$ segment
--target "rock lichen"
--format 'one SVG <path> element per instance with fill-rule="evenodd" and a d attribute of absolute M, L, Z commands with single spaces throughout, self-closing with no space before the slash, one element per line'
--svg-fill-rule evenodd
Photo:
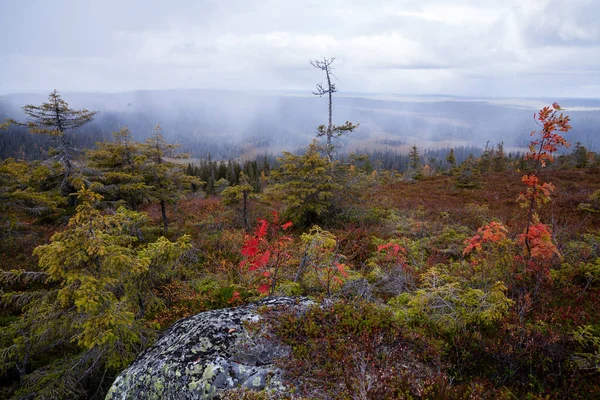
<path fill-rule="evenodd" d="M 107 400 L 144 399 L 210 399 L 219 391 L 241 387 L 256 390 L 266 389 L 280 392 L 286 389 L 281 377 L 281 372 L 272 364 L 275 359 L 286 355 L 290 351 L 273 341 L 266 339 L 255 333 L 247 331 L 243 322 L 257 322 L 261 317 L 257 312 L 258 308 L 279 306 L 304 308 L 313 303 L 308 300 L 283 297 L 265 299 L 250 305 L 201 313 L 177 322 L 165 332 L 155 344 L 140 356 L 125 370 L 116 379 L 106 397 Z"/>

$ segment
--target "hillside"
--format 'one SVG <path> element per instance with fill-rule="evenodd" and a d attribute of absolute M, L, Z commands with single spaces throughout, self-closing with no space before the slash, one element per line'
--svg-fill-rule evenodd
<path fill-rule="evenodd" d="M 567 148 L 572 121 L 557 103 L 536 112 L 540 130 L 522 135 L 532 142 L 525 154 L 507 153 L 501 145 L 481 149 L 477 156 L 452 149 L 434 154 L 412 146 L 408 154 L 391 158 L 351 156 L 330 159 L 326 146 L 316 140 L 301 150 L 239 161 L 190 160 L 157 128 L 145 141 L 138 141 L 129 129 L 121 128 L 105 140 L 83 151 L 73 146 L 64 126 L 93 131 L 94 112 L 69 108 L 55 91 L 46 103 L 25 109 L 37 124 L 26 126 L 40 135 L 53 136 L 59 144 L 52 153 L 40 152 L 41 162 L 4 158 L 0 164 L 0 280 L 2 287 L 0 318 L 0 398 L 103 398 L 119 374 L 158 339 L 176 321 L 206 311 L 242 305 L 277 296 L 310 298 L 303 313 L 280 307 L 273 312 L 251 304 L 261 316 L 242 327 L 287 350 L 270 357 L 259 387 L 265 387 L 270 368 L 297 399 L 348 399 L 360 392 L 363 399 L 565 398 L 584 399 L 600 396 L 600 314 L 600 157 L 580 144 Z M 237 390 L 217 392 L 215 388 L 184 381 L 191 398 L 214 394 L 227 398 L 268 399 L 276 396 L 264 391 Z M 177 367 L 203 378 L 212 371 L 199 369 L 200 354 L 181 358 Z M 240 326 L 225 328 L 217 323 L 212 330 L 218 342 L 227 344 L 223 334 L 243 337 Z M 144 388 L 148 371 L 142 370 L 134 386 Z M 181 352 L 168 347 L 155 352 L 176 357 Z M 239 368 L 236 382 L 245 382 L 248 372 Z M 190 344 L 203 354 L 207 343 Z M 158 393 L 165 389 L 156 381 L 152 390 Z M 170 381 L 170 394 L 178 390 Z"/>

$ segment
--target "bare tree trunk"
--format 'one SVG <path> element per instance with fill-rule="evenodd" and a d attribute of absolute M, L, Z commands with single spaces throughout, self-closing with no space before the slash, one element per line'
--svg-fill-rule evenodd
<path fill-rule="evenodd" d="M 168 232 L 168 221 L 166 211 L 166 204 L 165 200 L 161 200 L 160 202 L 162 219 L 163 220 L 164 232 L 165 236 Z"/>
<path fill-rule="evenodd" d="M 294 279 L 294 283 L 295 283 L 299 282 L 301 278 L 305 268 L 308 256 L 307 251 L 308 253 L 308 246 L 305 250 L 298 268 Z"/>
<path fill-rule="evenodd" d="M 332 133 L 333 128 L 332 119 L 332 94 L 333 92 L 331 82 L 329 67 L 325 70 L 327 78 L 328 86 L 328 120 L 326 152 L 328 161 L 331 161 L 332 155 L 331 156 L 332 150 L 332 139 L 333 131 Z"/>
<path fill-rule="evenodd" d="M 243 193 L 243 218 L 244 228 L 247 232 L 249 229 L 249 224 L 247 208 L 248 192 L 244 190 Z"/>

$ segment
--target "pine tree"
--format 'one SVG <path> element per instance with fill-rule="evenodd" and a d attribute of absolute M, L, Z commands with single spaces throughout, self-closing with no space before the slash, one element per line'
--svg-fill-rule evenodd
<path fill-rule="evenodd" d="M 484 173 L 489 171 L 491 167 L 492 163 L 492 157 L 493 149 L 489 147 L 489 141 L 485 146 L 482 155 L 479 157 L 478 164 L 479 171 Z"/>
<path fill-rule="evenodd" d="M 586 148 L 580 143 L 582 142 L 577 142 L 574 149 L 572 157 L 573 157 L 574 166 L 579 169 L 587 167 L 588 163 L 588 152 Z"/>
<path fill-rule="evenodd" d="M 459 173 L 455 180 L 457 188 L 470 189 L 474 189 L 480 187 L 481 181 L 481 174 L 474 156 L 471 153 L 467 158 L 461 165 L 459 169 Z"/>
<path fill-rule="evenodd" d="M 410 150 L 409 155 L 409 169 L 413 171 L 418 171 L 420 168 L 421 162 L 417 147 L 416 145 L 413 145 Z"/>
<path fill-rule="evenodd" d="M 40 219 L 51 215 L 56 212 L 65 199 L 54 190 L 45 190 L 44 185 L 52 174 L 51 169 L 46 166 L 27 163 L 23 161 L 16 161 L 12 158 L 0 162 L 0 249 L 7 255 L 14 251 L 14 245 L 29 228 L 28 223 L 24 223 L 29 215 Z"/>

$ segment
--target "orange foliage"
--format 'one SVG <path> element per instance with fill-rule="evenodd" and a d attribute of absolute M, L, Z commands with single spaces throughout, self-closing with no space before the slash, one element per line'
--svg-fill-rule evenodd
<path fill-rule="evenodd" d="M 557 115 L 561 108 L 556 101 L 551 107 L 545 107 L 540 110 L 538 114 L 533 116 L 535 117 L 542 130 L 532 132 L 530 136 L 538 135 L 539 137 L 532 141 L 529 146 L 530 151 L 527 153 L 526 158 L 535 160 L 537 165 L 538 161 L 543 168 L 548 161 L 554 161 L 553 153 L 557 151 L 560 146 L 569 147 L 569 145 L 564 138 L 554 131 L 567 132 L 572 128 L 569 124 L 570 118 L 561 114 Z"/>
<path fill-rule="evenodd" d="M 523 244 L 530 259 L 536 259 L 549 261 L 553 254 L 559 254 L 552 241 L 551 235 L 547 227 L 539 222 L 537 211 L 542 205 L 550 201 L 550 194 L 555 187 L 550 183 L 541 182 L 538 176 L 541 168 L 545 167 L 547 162 L 554 160 L 553 154 L 557 151 L 560 146 L 569 147 L 568 143 L 562 136 L 554 132 L 567 132 L 571 129 L 569 117 L 558 113 L 562 108 L 555 102 L 551 107 L 544 107 L 535 117 L 542 130 L 531 133 L 538 136 L 530 142 L 529 151 L 526 155 L 526 159 L 533 159 L 535 163 L 535 172 L 529 175 L 524 175 L 521 180 L 527 187 L 526 191 L 520 194 L 517 201 L 524 208 L 528 209 L 527 220 L 527 226 L 524 234 L 520 235 L 519 239 Z"/>
<path fill-rule="evenodd" d="M 388 242 L 388 243 L 377 246 L 377 251 L 381 253 L 385 252 L 385 261 L 389 263 L 389 262 L 393 262 L 397 265 L 403 265 L 406 261 L 406 253 L 407 253 L 405 248 L 393 242 Z"/>
<path fill-rule="evenodd" d="M 167 326 L 175 321 L 195 314 L 205 310 L 204 304 L 207 300 L 203 294 L 196 291 L 183 281 L 175 280 L 158 288 L 153 290 L 156 295 L 163 298 L 167 307 L 164 310 L 154 317 L 154 322 L 156 322 L 161 326 Z"/>
<path fill-rule="evenodd" d="M 546 225 L 540 222 L 539 222 L 530 226 L 527 233 L 520 234 L 517 239 L 521 245 L 525 245 L 526 241 L 528 242 L 531 249 L 530 257 L 542 261 L 549 262 L 553 256 L 560 256 L 560 254 L 553 242 L 551 229 Z"/>
<path fill-rule="evenodd" d="M 483 244 L 498 242 L 506 239 L 507 228 L 502 223 L 493 221 L 479 228 L 476 235 L 470 238 L 466 239 L 464 243 L 467 245 L 463 252 L 463 255 L 467 255 L 474 251 L 481 251 Z"/>

